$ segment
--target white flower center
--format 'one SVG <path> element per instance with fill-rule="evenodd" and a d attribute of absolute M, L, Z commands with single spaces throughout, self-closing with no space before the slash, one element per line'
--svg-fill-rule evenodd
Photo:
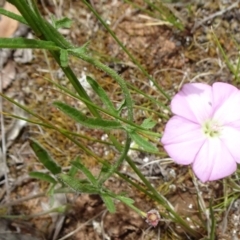
<path fill-rule="evenodd" d="M 211 138 L 215 137 L 219 137 L 221 133 L 222 127 L 222 125 L 218 122 L 214 120 L 210 119 L 212 120 L 208 120 L 203 124 L 202 129 L 204 133 L 207 137 L 211 137 Z"/>

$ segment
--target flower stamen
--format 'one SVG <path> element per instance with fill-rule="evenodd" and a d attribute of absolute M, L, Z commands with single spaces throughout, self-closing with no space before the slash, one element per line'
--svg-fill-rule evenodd
<path fill-rule="evenodd" d="M 219 137 L 222 129 L 222 126 L 217 122 L 213 120 L 209 120 L 204 123 L 202 128 L 204 133 L 207 137 L 211 137 L 211 138 L 215 137 Z"/>

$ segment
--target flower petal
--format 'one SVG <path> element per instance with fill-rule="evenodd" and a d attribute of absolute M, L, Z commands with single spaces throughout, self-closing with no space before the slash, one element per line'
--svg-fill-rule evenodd
<path fill-rule="evenodd" d="M 240 92 L 237 88 L 232 85 L 225 83 L 218 82 L 213 84 L 212 88 L 213 94 L 213 109 L 214 113 L 213 118 L 223 124 L 227 124 L 235 121 L 240 120 L 240 110 L 239 112 L 240 104 Z"/>
<path fill-rule="evenodd" d="M 211 117 L 212 109 L 212 87 L 206 84 L 198 83 L 192 83 L 190 84 L 185 84 L 179 93 L 176 94 L 172 100 L 171 105 L 171 109 L 173 113 L 189 120 L 196 123 L 201 123 L 205 121 Z"/>
<path fill-rule="evenodd" d="M 237 165 L 235 161 L 227 148 L 221 140 L 217 138 L 209 138 L 202 147 L 197 156 L 193 164 L 193 170 L 198 178 L 203 182 L 216 180 L 221 179 L 232 174 L 236 169 Z"/>
<path fill-rule="evenodd" d="M 240 130 L 230 126 L 225 126 L 221 133 L 221 134 L 220 138 L 229 151 L 236 162 L 240 163 L 240 153 L 239 149 L 240 137 Z"/>
<path fill-rule="evenodd" d="M 177 163 L 185 165 L 189 164 L 193 162 L 197 154 L 204 142 L 206 138 L 202 132 L 201 126 L 195 123 L 189 121 L 181 117 L 177 116 L 173 116 L 168 122 L 167 124 L 161 141 L 164 146 L 164 148 L 171 158 Z"/>

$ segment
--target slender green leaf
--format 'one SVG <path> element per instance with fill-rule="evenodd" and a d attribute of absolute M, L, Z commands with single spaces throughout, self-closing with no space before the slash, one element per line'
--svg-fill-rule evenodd
<path fill-rule="evenodd" d="M 135 201 L 133 199 L 123 196 L 118 195 L 117 198 L 118 199 L 127 205 L 133 205 Z"/>
<path fill-rule="evenodd" d="M 87 75 L 87 80 L 88 82 L 96 93 L 100 98 L 109 111 L 110 112 L 114 114 L 117 114 L 117 111 L 114 106 L 112 102 L 109 98 L 105 91 L 104 90 L 95 80 L 88 76 Z"/>
<path fill-rule="evenodd" d="M 225 63 L 229 69 L 235 77 L 235 78 L 238 82 L 240 81 L 239 77 L 236 73 L 238 72 L 237 67 L 236 69 L 230 60 L 226 52 L 223 48 L 218 38 L 212 30 L 213 36 L 213 38 L 216 43 L 217 46 L 220 52 L 221 53 Z"/>
<path fill-rule="evenodd" d="M 80 47 L 67 49 L 69 52 L 69 53 L 73 53 L 84 54 L 87 52 L 87 48 L 89 44 L 89 41 L 87 42 Z"/>
<path fill-rule="evenodd" d="M 78 169 L 83 172 L 90 182 L 95 186 L 97 186 L 97 181 L 90 171 L 78 160 L 80 159 L 75 160 L 77 161 L 72 162 L 72 165 L 76 167 Z"/>
<path fill-rule="evenodd" d="M 66 17 L 63 18 L 55 21 L 55 26 L 57 29 L 62 28 L 70 28 L 72 24 L 73 21 L 70 19 Z"/>
<path fill-rule="evenodd" d="M 129 125 L 124 125 L 124 128 L 129 134 L 134 133 L 135 133 L 135 132 L 137 128 L 135 126 Z"/>
<path fill-rule="evenodd" d="M 60 49 L 54 42 L 48 41 L 39 40 L 22 38 L 0 38 L 0 48 L 22 49 L 22 48 L 37 49 L 45 49 L 55 51 Z"/>
<path fill-rule="evenodd" d="M 107 195 L 105 194 L 101 194 L 101 197 L 105 204 L 107 208 L 110 213 L 115 213 L 116 211 L 116 210 L 113 199 Z"/>
<path fill-rule="evenodd" d="M 184 26 L 180 21 L 180 19 L 176 19 L 178 18 L 170 11 L 168 7 L 166 7 L 162 1 L 158 1 L 156 2 L 148 0 L 144 0 L 144 2 L 148 4 L 152 9 L 156 10 L 161 14 L 163 19 L 172 25 L 173 25 L 179 29 L 180 30 L 184 30 Z"/>
<path fill-rule="evenodd" d="M 60 52 L 60 63 L 62 67 L 67 67 L 68 65 L 68 54 L 67 50 L 63 49 L 61 49 Z"/>
<path fill-rule="evenodd" d="M 76 174 L 78 170 L 75 166 L 72 165 L 68 173 L 69 176 L 74 177 Z"/>
<path fill-rule="evenodd" d="M 65 174 L 59 174 L 57 177 L 65 184 L 70 188 L 76 192 L 79 193 L 97 194 L 98 194 L 100 193 L 100 189 L 97 187 L 93 186 L 93 185 L 86 182 L 86 183 L 81 182 L 81 181 L 70 176 Z"/>
<path fill-rule="evenodd" d="M 123 108 L 126 107 L 127 107 L 125 98 L 122 102 L 121 101 L 117 109 L 118 115 L 120 115 Z"/>
<path fill-rule="evenodd" d="M 64 103 L 58 102 L 54 102 L 53 105 L 55 106 L 64 113 L 71 118 L 82 125 L 86 127 L 95 129 L 98 128 L 107 130 L 116 129 L 121 129 L 122 127 L 120 123 L 116 121 L 112 120 L 105 120 L 98 118 L 90 118 L 85 115 L 78 110 Z"/>
<path fill-rule="evenodd" d="M 29 175 L 30 177 L 38 179 L 49 182 L 49 183 L 56 184 L 57 182 L 54 178 L 49 175 L 50 174 L 39 172 L 30 172 Z"/>
<path fill-rule="evenodd" d="M 142 127 L 146 129 L 152 129 L 156 124 L 157 123 L 150 118 L 146 118 L 148 119 L 145 119 L 141 125 L 141 127 Z"/>
<path fill-rule="evenodd" d="M 61 167 L 55 163 L 55 162 L 51 157 L 47 151 L 38 143 L 32 140 L 30 142 L 31 149 L 32 148 L 39 160 L 51 173 L 55 174 L 59 174 L 61 171 Z"/>
<path fill-rule="evenodd" d="M 151 143 L 138 134 L 134 132 L 130 133 L 129 133 L 131 138 L 143 149 L 146 151 L 151 152 L 156 152 L 158 151 L 157 147 L 156 147 Z"/>
<path fill-rule="evenodd" d="M 8 17 L 18 21 L 24 24 L 28 25 L 28 24 L 25 19 L 21 16 L 14 13 L 6 10 L 2 8 L 0 8 L 0 14 L 3 15 L 7 16 Z"/>

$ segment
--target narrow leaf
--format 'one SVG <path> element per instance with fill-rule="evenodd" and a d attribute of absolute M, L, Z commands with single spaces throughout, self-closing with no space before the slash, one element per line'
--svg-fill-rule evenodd
<path fill-rule="evenodd" d="M 54 102 L 53 105 L 55 106 L 64 113 L 71 118 L 82 125 L 86 127 L 95 129 L 98 128 L 107 130 L 116 129 L 121 129 L 122 127 L 120 123 L 116 121 L 112 120 L 105 120 L 98 118 L 90 118 L 85 115 L 78 110 L 64 103 L 58 102 Z"/>
<path fill-rule="evenodd" d="M 156 147 L 153 145 L 148 141 L 142 137 L 138 134 L 134 132 L 133 133 L 129 133 L 131 138 L 143 149 L 146 151 L 150 152 L 154 152 L 158 151 L 157 147 Z"/>
<path fill-rule="evenodd" d="M 87 42 L 83 45 L 81 47 L 68 49 L 68 52 L 71 53 L 76 53 L 83 54 L 87 52 L 87 48 L 89 44 L 89 41 Z"/>
<path fill-rule="evenodd" d="M 72 24 L 73 21 L 70 19 L 66 17 L 63 18 L 59 20 L 56 20 L 55 22 L 55 26 L 57 29 L 62 28 L 70 28 Z"/>
<path fill-rule="evenodd" d="M 45 49 L 55 51 L 60 49 L 54 42 L 48 41 L 39 40 L 22 38 L 0 38 L 0 48 L 6 48 L 17 49 L 21 48 L 38 49 Z"/>
<path fill-rule="evenodd" d="M 124 99 L 119 105 L 117 109 L 118 115 L 120 115 L 123 108 L 127 106 L 126 104 L 126 100 Z"/>
<path fill-rule="evenodd" d="M 55 179 L 48 174 L 40 172 L 30 172 L 29 175 L 30 177 L 38 179 L 49 182 L 49 183 L 56 184 L 57 182 Z"/>
<path fill-rule="evenodd" d="M 130 205 L 134 204 L 135 201 L 132 199 L 124 196 L 120 196 L 118 195 L 117 199 L 118 199 L 127 205 Z"/>
<path fill-rule="evenodd" d="M 114 114 L 117 114 L 117 111 L 114 106 L 112 102 L 109 98 L 105 91 L 104 90 L 95 80 L 88 76 L 87 75 L 87 80 L 88 82 L 96 93 L 100 98 L 109 111 L 110 112 Z"/>
<path fill-rule="evenodd" d="M 157 123 L 150 118 L 146 118 L 148 119 L 145 119 L 141 125 L 141 127 L 142 127 L 146 129 L 152 129 L 156 124 Z"/>
<path fill-rule="evenodd" d="M 210 240 L 212 240 L 216 239 L 216 219 L 215 217 L 213 208 L 212 203 L 212 198 L 210 202 L 210 208 L 209 206 L 210 212 L 211 223 L 210 236 Z"/>
<path fill-rule="evenodd" d="M 30 145 L 33 150 L 41 163 L 53 174 L 57 174 L 61 172 L 61 167 L 55 163 L 55 162 L 44 148 L 38 143 L 32 140 L 30 141 Z"/>
<path fill-rule="evenodd" d="M 60 63 L 62 67 L 67 67 L 68 65 L 68 54 L 67 50 L 63 49 L 61 49 L 60 52 Z"/>
<path fill-rule="evenodd" d="M 8 17 L 18 21 L 24 24 L 28 25 L 28 24 L 25 19 L 21 16 L 12 12 L 6 10 L 2 8 L 0 8 L 0 14 L 3 15 L 7 16 Z"/>
<path fill-rule="evenodd" d="M 78 160 L 77 160 L 73 162 L 72 161 L 72 165 L 76 167 L 78 169 L 83 172 L 90 182 L 95 186 L 97 186 L 97 181 L 90 171 Z"/>
<path fill-rule="evenodd" d="M 64 174 L 59 174 L 57 177 L 65 184 L 70 188 L 76 192 L 79 193 L 97 194 L 98 194 L 100 193 L 100 189 L 99 189 L 91 184 L 87 183 L 83 183 L 77 179 L 74 178 L 68 175 Z"/>
<path fill-rule="evenodd" d="M 215 34 L 216 33 L 212 32 L 213 34 L 213 38 L 216 43 L 217 46 L 220 52 L 221 53 L 225 63 L 231 72 L 234 74 L 236 80 L 237 78 L 238 80 L 238 76 L 236 74 L 235 68 L 231 61 L 230 60 L 227 54 L 221 44 L 218 38 Z"/>
<path fill-rule="evenodd" d="M 110 213 L 115 213 L 116 211 L 116 210 L 113 199 L 107 195 L 105 194 L 101 194 L 101 197 L 105 204 L 107 208 Z"/>
<path fill-rule="evenodd" d="M 78 169 L 74 166 L 72 165 L 68 173 L 69 176 L 74 177 L 76 174 Z"/>

